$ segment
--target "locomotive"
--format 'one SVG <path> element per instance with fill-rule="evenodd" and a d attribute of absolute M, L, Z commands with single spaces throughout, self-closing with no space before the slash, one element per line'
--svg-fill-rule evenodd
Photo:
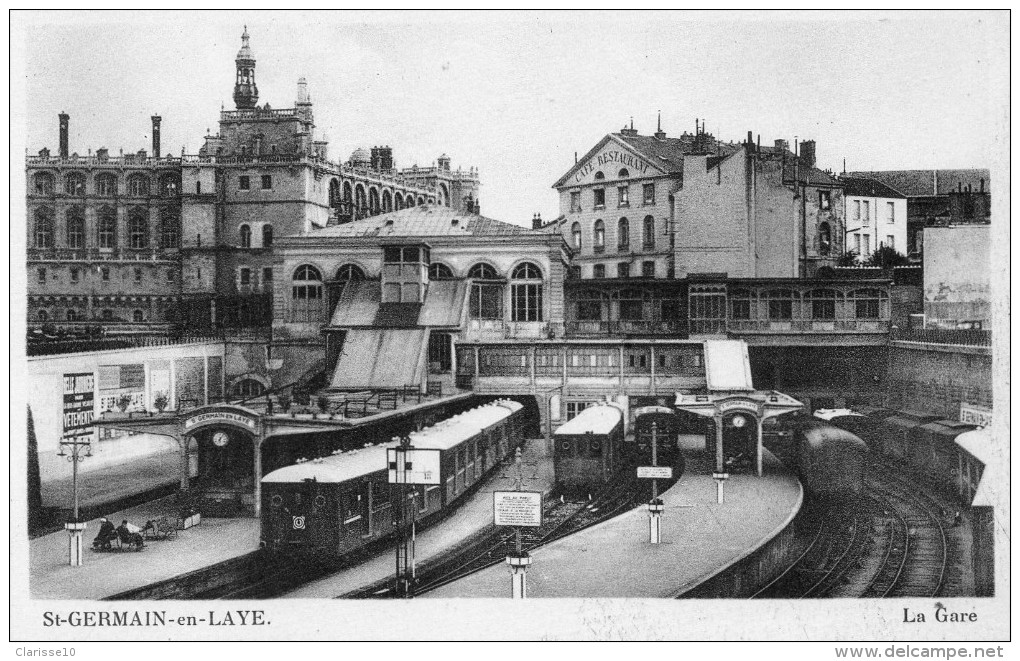
<path fill-rule="evenodd" d="M 554 467 L 556 482 L 564 491 L 571 492 L 591 491 L 600 487 L 611 480 L 613 475 L 622 467 L 625 461 L 623 453 L 624 417 L 622 409 L 613 404 L 601 403 L 587 408 L 558 428 L 553 435 L 554 445 Z"/>
<path fill-rule="evenodd" d="M 858 497 L 864 489 L 864 477 L 868 454 L 868 445 L 853 433 L 822 421 L 808 418 L 798 422 L 794 432 L 795 468 L 807 492 L 815 497 L 852 499 Z"/>
<path fill-rule="evenodd" d="M 387 450 L 400 444 L 392 441 L 280 468 L 262 477 L 261 546 L 272 552 L 307 553 L 335 559 L 388 536 L 395 530 L 394 506 L 400 503 L 400 491 L 392 488 L 388 481 Z M 525 431 L 523 406 L 516 401 L 500 400 L 472 409 L 409 436 L 411 447 L 440 450 L 440 485 L 407 485 L 405 495 L 412 500 L 416 519 L 428 521 L 454 505 L 494 468 L 523 442 Z"/>

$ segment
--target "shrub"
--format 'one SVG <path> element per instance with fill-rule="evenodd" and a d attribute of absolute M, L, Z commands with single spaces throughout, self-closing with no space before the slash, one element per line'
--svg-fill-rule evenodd
<path fill-rule="evenodd" d="M 153 400 L 153 405 L 159 412 L 163 412 L 167 408 L 169 404 L 169 398 L 165 392 L 160 392 L 156 394 Z"/>
<path fill-rule="evenodd" d="M 859 256 L 857 252 L 852 250 L 844 253 L 837 259 L 837 266 L 842 267 L 855 267 L 859 265 Z"/>

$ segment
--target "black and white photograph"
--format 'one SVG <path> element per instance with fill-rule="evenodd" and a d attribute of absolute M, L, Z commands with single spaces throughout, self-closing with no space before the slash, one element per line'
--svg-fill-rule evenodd
<path fill-rule="evenodd" d="M 173 641 L 697 641 L 705 658 L 726 641 L 794 641 L 788 658 L 947 656 L 1000 658 L 1010 637 L 1009 246 L 1010 130 L 1009 11 L 64 11 L 11 12 L 10 316 L 11 320 L 10 635 L 20 657 L 85 641 L 160 641 L 158 656 L 188 654 Z"/>

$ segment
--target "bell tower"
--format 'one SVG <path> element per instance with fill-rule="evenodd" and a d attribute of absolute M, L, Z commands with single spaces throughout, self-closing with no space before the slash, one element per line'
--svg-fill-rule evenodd
<path fill-rule="evenodd" d="M 242 37 L 242 46 L 235 59 L 236 65 L 236 79 L 233 96 L 237 109 L 251 109 L 256 106 L 258 98 L 258 91 L 255 82 L 255 58 L 249 46 L 249 36 L 245 25 Z"/>

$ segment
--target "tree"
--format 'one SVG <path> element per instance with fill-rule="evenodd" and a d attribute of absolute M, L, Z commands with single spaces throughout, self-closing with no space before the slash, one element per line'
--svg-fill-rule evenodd
<path fill-rule="evenodd" d="M 873 252 L 868 260 L 867 265 L 888 269 L 898 266 L 904 266 L 910 264 L 909 259 L 905 256 L 894 249 L 893 247 L 882 245 Z"/>
<path fill-rule="evenodd" d="M 837 259 L 837 266 L 842 267 L 857 267 L 859 264 L 859 254 L 855 251 L 851 250 L 844 253 Z"/>
<path fill-rule="evenodd" d="M 169 398 L 165 392 L 160 392 L 156 394 L 153 400 L 153 404 L 156 409 L 161 413 L 168 407 L 169 403 Z"/>

